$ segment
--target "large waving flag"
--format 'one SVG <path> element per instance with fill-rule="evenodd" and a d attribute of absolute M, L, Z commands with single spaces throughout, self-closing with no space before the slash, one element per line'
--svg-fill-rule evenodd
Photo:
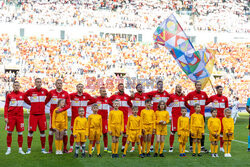
<path fill-rule="evenodd" d="M 212 50 L 206 49 L 196 51 L 192 44 L 185 33 L 173 14 L 172 14 L 158 26 L 153 36 L 155 43 L 166 47 L 169 50 L 179 66 L 180 66 L 187 76 L 194 82 L 200 81 L 202 84 L 202 89 L 204 88 L 212 72 L 214 64 L 214 54 Z"/>

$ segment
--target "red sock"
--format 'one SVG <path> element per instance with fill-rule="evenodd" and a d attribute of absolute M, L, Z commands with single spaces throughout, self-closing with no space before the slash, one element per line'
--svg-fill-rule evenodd
<path fill-rule="evenodd" d="M 67 150 L 68 136 L 66 135 L 64 135 L 63 138 L 64 150 Z"/>
<path fill-rule="evenodd" d="M 135 142 L 132 142 L 132 147 L 135 147 Z"/>
<path fill-rule="evenodd" d="M 23 135 L 18 135 L 18 142 L 19 148 L 21 148 L 23 143 Z"/>
<path fill-rule="evenodd" d="M 151 146 L 153 146 L 154 142 L 154 135 L 153 133 L 151 140 Z"/>
<path fill-rule="evenodd" d="M 92 146 L 93 147 L 95 147 L 96 140 L 94 140 Z"/>
<path fill-rule="evenodd" d="M 142 136 L 140 140 L 141 142 L 141 146 L 143 142 L 143 137 Z"/>
<path fill-rule="evenodd" d="M 28 136 L 27 139 L 28 148 L 31 148 L 32 141 L 33 137 Z"/>
<path fill-rule="evenodd" d="M 174 135 L 170 134 L 170 147 L 173 147 L 174 139 Z"/>
<path fill-rule="evenodd" d="M 223 147 L 224 142 L 223 137 L 220 137 L 220 147 Z"/>
<path fill-rule="evenodd" d="M 7 133 L 7 147 L 11 147 L 12 139 L 12 133 Z"/>
<path fill-rule="evenodd" d="M 123 136 L 122 141 L 122 146 L 125 146 L 127 139 L 128 138 Z"/>
<path fill-rule="evenodd" d="M 105 134 L 103 134 L 104 147 L 107 148 L 108 146 L 108 137 L 107 133 Z"/>
<path fill-rule="evenodd" d="M 45 148 L 46 137 L 44 136 L 40 136 L 41 144 L 42 149 L 46 149 Z"/>
<path fill-rule="evenodd" d="M 49 145 L 49 151 L 52 151 L 53 141 L 53 135 L 49 135 L 48 137 Z"/>
<path fill-rule="evenodd" d="M 74 143 L 74 138 L 73 134 L 71 134 L 70 139 L 70 146 L 73 147 Z"/>

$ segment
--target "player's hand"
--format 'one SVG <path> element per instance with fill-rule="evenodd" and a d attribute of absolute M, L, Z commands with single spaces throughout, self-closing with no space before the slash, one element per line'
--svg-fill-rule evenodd
<path fill-rule="evenodd" d="M 204 133 L 201 134 L 204 135 Z"/>
<path fill-rule="evenodd" d="M 59 109 L 55 111 L 57 112 L 55 113 L 59 113 L 63 110 Z"/>
<path fill-rule="evenodd" d="M 74 135 L 74 138 L 78 137 L 76 136 L 78 135 Z"/>
<path fill-rule="evenodd" d="M 142 133 L 145 134 L 145 129 L 142 129 Z"/>
<path fill-rule="evenodd" d="M 85 136 L 86 140 L 88 137 L 89 136 Z"/>
<path fill-rule="evenodd" d="M 143 136 L 139 135 L 139 139 L 140 138 Z"/>
<path fill-rule="evenodd" d="M 67 131 L 67 129 L 64 129 L 64 131 Z"/>
<path fill-rule="evenodd" d="M 232 136 L 232 133 L 228 133 L 229 136 Z"/>
<path fill-rule="evenodd" d="M 155 134 L 156 130 L 154 128 L 153 130 L 153 134 Z"/>
<path fill-rule="evenodd" d="M 107 132 L 111 135 L 112 135 L 112 132 L 111 131 Z"/>
<path fill-rule="evenodd" d="M 194 136 L 194 133 L 191 133 L 191 136 Z"/>
<path fill-rule="evenodd" d="M 181 137 L 181 135 L 178 135 L 178 137 Z"/>
<path fill-rule="evenodd" d="M 8 121 L 8 118 L 5 118 L 5 122 L 7 125 Z"/>

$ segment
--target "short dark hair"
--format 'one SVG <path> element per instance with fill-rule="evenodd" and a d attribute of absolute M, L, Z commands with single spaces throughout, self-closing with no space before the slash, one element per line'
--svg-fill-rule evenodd
<path fill-rule="evenodd" d="M 138 106 L 134 106 L 133 105 L 132 110 L 138 110 Z"/>
<path fill-rule="evenodd" d="M 185 107 L 181 107 L 181 110 L 185 110 L 183 109 L 187 110 L 187 108 Z"/>
<path fill-rule="evenodd" d="M 162 100 L 158 103 L 157 108 L 159 112 L 160 110 L 160 106 L 162 102 L 164 105 L 164 110 L 166 110 L 166 103 Z"/>
<path fill-rule="evenodd" d="M 157 82 L 157 86 L 160 82 L 163 83 L 163 82 L 164 81 L 160 80 L 158 81 Z"/>
<path fill-rule="evenodd" d="M 195 87 L 198 83 L 202 84 L 201 83 L 200 81 L 196 81 L 195 83 Z"/>
<path fill-rule="evenodd" d="M 43 80 L 40 78 L 35 78 L 35 82 L 38 80 Z"/>
<path fill-rule="evenodd" d="M 136 85 L 136 88 L 141 85 L 142 87 L 142 84 L 140 83 Z"/>
<path fill-rule="evenodd" d="M 213 111 L 217 111 L 217 109 L 213 108 L 212 108 L 210 112 L 212 113 Z"/>
<path fill-rule="evenodd" d="M 118 86 L 123 85 L 125 85 L 123 83 L 119 83 Z"/>
<path fill-rule="evenodd" d="M 17 83 L 20 84 L 19 81 L 14 81 L 13 84 Z"/>
<path fill-rule="evenodd" d="M 216 89 L 217 90 L 223 87 L 220 85 L 219 85 L 215 87 Z"/>
<path fill-rule="evenodd" d="M 194 106 L 195 109 L 198 105 L 199 106 L 201 105 L 199 103 L 195 103 Z"/>
<path fill-rule="evenodd" d="M 145 104 L 150 102 L 151 104 L 151 99 L 146 99 L 145 102 Z"/>

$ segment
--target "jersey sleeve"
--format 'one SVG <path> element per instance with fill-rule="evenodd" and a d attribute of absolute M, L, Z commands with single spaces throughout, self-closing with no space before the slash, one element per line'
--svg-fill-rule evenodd
<path fill-rule="evenodd" d="M 73 135 L 76 135 L 76 128 L 78 119 L 77 117 L 74 121 L 73 130 Z"/>
<path fill-rule="evenodd" d="M 167 112 L 166 119 L 167 120 L 166 123 L 168 124 L 170 121 L 169 112 Z"/>
<path fill-rule="evenodd" d="M 153 115 L 153 129 L 156 129 L 156 116 L 154 112 Z"/>
<path fill-rule="evenodd" d="M 128 117 L 128 119 L 126 131 L 127 135 L 129 135 L 130 125 L 130 123 L 131 117 Z"/>
<path fill-rule="evenodd" d="M 60 110 L 64 111 L 68 110 L 70 107 L 70 103 L 71 105 L 70 101 L 70 97 L 68 93 L 66 91 L 66 102 L 65 100 L 66 104 L 65 107 L 64 107 Z"/>
<path fill-rule="evenodd" d="M 89 136 L 89 128 L 87 118 L 85 122 L 86 130 L 86 136 Z"/>
<path fill-rule="evenodd" d="M 88 100 L 89 98 L 88 105 L 90 105 L 96 103 L 96 99 L 90 95 L 88 93 Z"/>
<path fill-rule="evenodd" d="M 228 133 L 227 124 L 226 126 L 225 116 L 222 120 L 223 129 L 223 133 Z"/>
<path fill-rule="evenodd" d="M 102 132 L 102 127 L 103 129 L 102 124 L 102 117 L 100 115 L 100 124 L 101 134 Z"/>
<path fill-rule="evenodd" d="M 178 118 L 177 129 L 177 134 L 180 135 L 182 133 L 180 132 L 181 126 L 181 117 Z"/>
<path fill-rule="evenodd" d="M 190 132 L 193 133 L 194 132 L 193 123 L 194 123 L 193 120 L 193 115 L 191 115 L 190 122 Z"/>
<path fill-rule="evenodd" d="M 121 121 L 122 123 L 121 128 L 121 132 L 124 132 L 124 116 L 125 115 L 121 114 Z"/>
<path fill-rule="evenodd" d="M 115 96 L 113 94 L 112 96 L 108 98 L 108 104 L 112 107 L 113 107 L 113 103 L 114 99 Z"/>
<path fill-rule="evenodd" d="M 232 118 L 231 119 L 230 125 L 231 123 L 230 128 L 231 126 L 230 130 L 230 133 L 234 133 L 234 122 Z"/>
<path fill-rule="evenodd" d="M 210 133 L 212 134 L 211 119 L 208 119 L 208 123 L 207 124 L 209 132 Z"/>
<path fill-rule="evenodd" d="M 55 124 L 56 114 L 56 110 L 57 110 L 56 108 L 53 112 L 52 121 L 52 128 L 55 129 Z"/>
<path fill-rule="evenodd" d="M 31 102 L 28 97 L 30 96 L 30 90 L 29 90 L 25 92 L 24 96 L 24 100 L 26 104 L 31 105 Z"/>
<path fill-rule="evenodd" d="M 228 108 L 229 107 L 228 98 L 226 96 L 225 101 L 225 107 Z"/>
<path fill-rule="evenodd" d="M 111 124 L 112 116 L 112 112 L 110 112 L 108 118 L 108 131 L 111 131 Z"/>
<path fill-rule="evenodd" d="M 129 100 L 127 102 L 130 107 L 134 106 L 133 105 L 131 101 L 131 97 L 129 95 L 128 98 Z"/>
<path fill-rule="evenodd" d="M 167 106 L 169 106 L 172 102 L 173 101 L 172 96 L 170 96 L 166 103 Z"/>
<path fill-rule="evenodd" d="M 52 94 L 51 91 L 49 91 L 45 100 L 45 105 L 50 102 L 51 98 L 52 98 Z"/>
<path fill-rule="evenodd" d="M 201 117 L 202 127 L 202 131 L 203 135 L 205 133 L 204 129 L 205 131 L 205 125 L 203 116 Z"/>
<path fill-rule="evenodd" d="M 7 94 L 5 103 L 4 112 L 4 118 L 7 118 L 8 116 L 8 112 L 10 99 L 10 95 L 8 94 Z"/>
<path fill-rule="evenodd" d="M 190 92 L 185 98 L 185 106 L 189 109 L 191 109 L 191 107 L 188 102 L 188 101 L 190 98 Z"/>

